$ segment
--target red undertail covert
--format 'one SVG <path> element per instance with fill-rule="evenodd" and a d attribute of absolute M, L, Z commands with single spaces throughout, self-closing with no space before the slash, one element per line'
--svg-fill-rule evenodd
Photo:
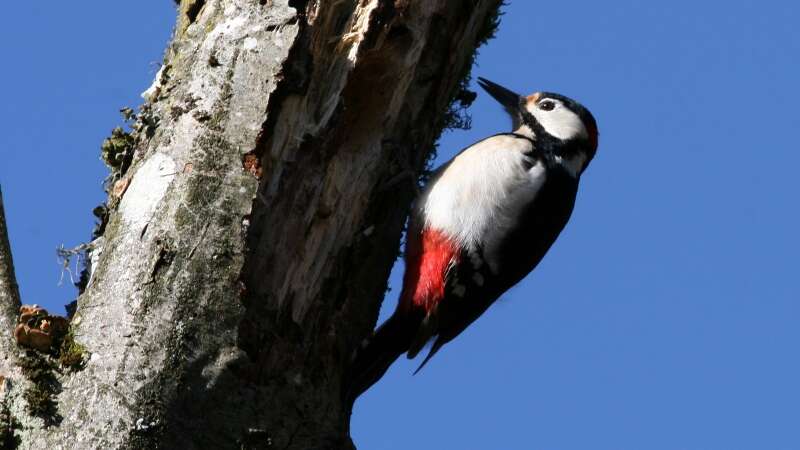
<path fill-rule="evenodd" d="M 449 268 L 459 263 L 460 255 L 457 244 L 442 232 L 431 228 L 425 228 L 419 235 L 409 236 L 406 248 L 406 270 L 403 282 L 403 290 L 400 300 L 401 309 L 407 310 L 421 308 L 428 314 L 444 296 L 446 275 Z"/>

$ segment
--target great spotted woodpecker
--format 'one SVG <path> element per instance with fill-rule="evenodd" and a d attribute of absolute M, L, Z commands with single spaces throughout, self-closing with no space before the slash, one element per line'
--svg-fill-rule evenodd
<path fill-rule="evenodd" d="M 513 121 L 513 132 L 497 134 L 471 145 L 437 170 L 414 205 L 409 223 L 405 253 L 406 269 L 398 305 L 393 315 L 368 338 L 353 357 L 347 394 L 351 401 L 376 382 L 402 352 L 413 359 L 430 339 L 435 338 L 430 351 L 417 370 L 421 369 L 442 346 L 456 337 L 499 297 L 537 266 L 566 224 L 573 209 L 580 177 L 595 154 L 598 142 L 597 124 L 591 113 L 576 101 L 554 93 L 540 92 L 524 97 L 486 79 L 479 78 L 479 84 L 506 109 Z"/>

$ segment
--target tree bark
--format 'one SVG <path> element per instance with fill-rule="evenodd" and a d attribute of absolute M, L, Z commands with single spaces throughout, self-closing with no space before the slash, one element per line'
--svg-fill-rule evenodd
<path fill-rule="evenodd" d="M 23 392 L 29 382 L 12 361 L 18 350 L 9 339 L 2 340 L 0 370 L 7 379 L 3 401 L 15 421 L 14 433 L 24 448 L 251 448 L 330 449 L 349 448 L 349 406 L 341 400 L 341 388 L 351 353 L 374 326 L 415 186 L 460 91 L 471 67 L 475 48 L 493 32 L 500 0 L 182 0 L 174 36 L 159 72 L 135 121 L 131 135 L 116 134 L 102 154 L 113 170 L 104 222 L 91 245 L 92 268 L 72 323 L 72 333 L 89 354 L 84 370 L 57 372 L 59 421 L 54 425 L 28 412 Z M 11 330 L 19 304 L 3 225 L 0 220 L 0 325 Z"/>
<path fill-rule="evenodd" d="M 14 270 L 11 248 L 9 242 L 3 200 L 2 188 L 0 186 L 0 326 L 2 330 L 8 330 L 8 333 L 0 334 L 0 376 L 11 373 L 14 367 L 16 348 L 10 330 L 14 329 L 16 322 L 15 318 L 20 306 L 20 298 Z M 5 386 L 5 379 L 0 389 L 0 396 Z"/>

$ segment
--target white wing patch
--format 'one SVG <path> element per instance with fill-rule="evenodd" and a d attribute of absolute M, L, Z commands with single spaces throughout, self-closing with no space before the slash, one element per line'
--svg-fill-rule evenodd
<path fill-rule="evenodd" d="M 425 225 L 445 232 L 463 248 L 474 251 L 478 244 L 490 245 L 516 223 L 518 213 L 523 209 L 523 205 L 533 201 L 546 178 L 546 171 L 543 163 L 537 162 L 531 167 L 529 157 L 524 154 L 532 150 L 533 144 L 529 140 L 507 135 L 498 135 L 479 142 L 461 153 L 428 185 L 416 207 L 418 216 L 423 218 Z"/>
<path fill-rule="evenodd" d="M 577 178 L 583 169 L 584 165 L 586 162 L 586 155 L 583 153 L 578 153 L 569 158 L 564 158 L 560 156 L 555 156 L 554 158 L 555 162 L 565 168 L 565 169 L 572 177 Z"/>

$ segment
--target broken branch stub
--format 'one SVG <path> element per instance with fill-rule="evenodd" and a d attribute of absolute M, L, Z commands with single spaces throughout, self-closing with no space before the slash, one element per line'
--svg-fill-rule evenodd
<path fill-rule="evenodd" d="M 50 315 L 47 310 L 37 305 L 24 305 L 20 307 L 20 312 L 17 325 L 14 330 L 14 336 L 18 344 L 45 353 L 50 353 L 61 341 L 68 330 L 69 326 L 69 321 L 64 317 Z"/>

